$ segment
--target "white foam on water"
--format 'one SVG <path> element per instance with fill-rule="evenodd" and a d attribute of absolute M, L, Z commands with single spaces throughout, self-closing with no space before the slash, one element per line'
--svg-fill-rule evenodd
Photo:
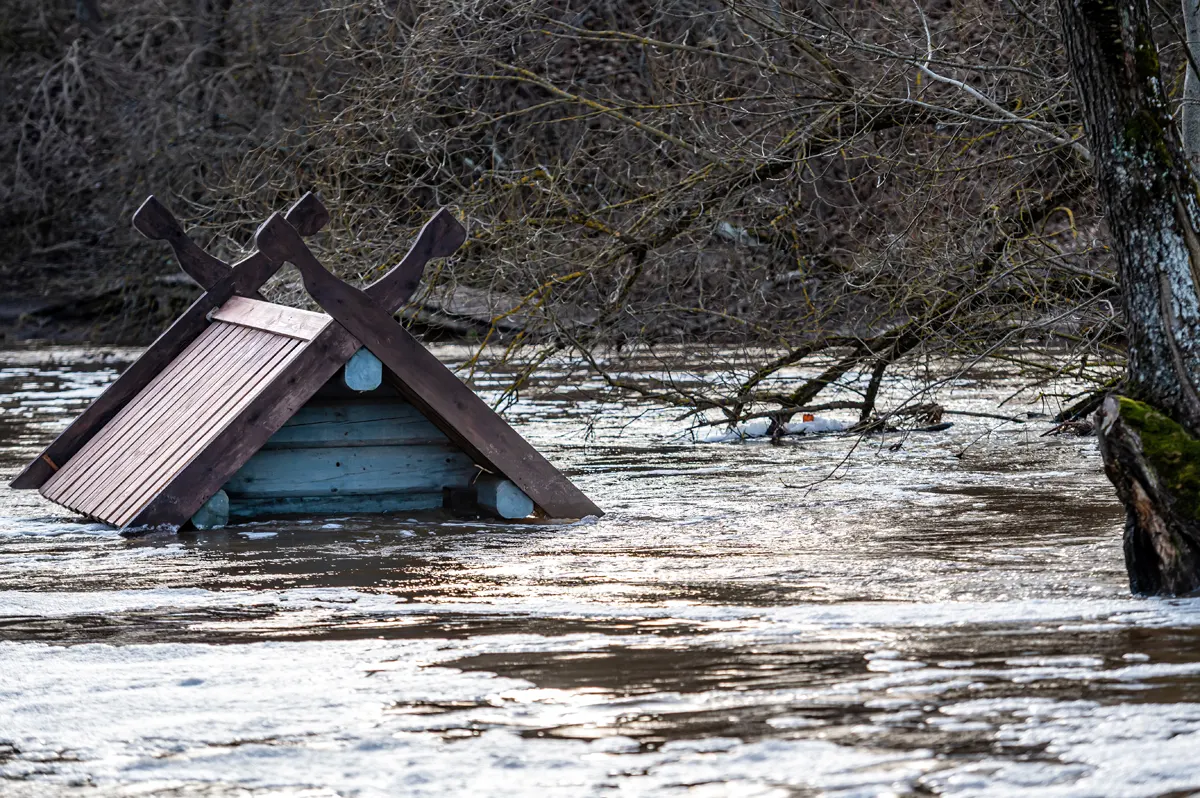
<path fill-rule="evenodd" d="M 142 590 L 44 591 L 0 591 L 0 617 L 14 615 L 52 617 L 108 613 L 155 608 L 227 607 L 277 605 L 283 610 L 305 604 L 335 603 L 361 614 L 411 615 L 452 614 L 575 619 L 669 619 L 704 624 L 732 624 L 728 630 L 749 629 L 756 636 L 775 634 L 789 635 L 822 629 L 888 627 L 932 628 L 970 625 L 1048 623 L 1070 621 L 1073 629 L 1140 627 L 1188 627 L 1200 625 L 1200 599 L 1037 599 L 985 602 L 876 602 L 755 607 L 689 604 L 677 602 L 630 602 L 617 606 L 601 601 L 575 600 L 564 596 L 527 597 L 496 597 L 483 602 L 449 596 L 438 602 L 402 600 L 383 592 L 369 592 L 346 588 L 300 588 L 284 590 L 208 590 L 196 588 L 154 588 Z M 1083 668 L 1098 663 L 1088 655 L 1044 658 L 1013 658 L 1009 665 Z M 899 653 L 880 649 L 867 657 L 881 669 Z M 896 668 L 911 669 L 922 664 L 906 662 Z M 139 549 L 162 557 L 163 549 Z"/>
<path fill-rule="evenodd" d="M 1200 705 L 1191 703 L 1104 705 L 1088 701 L 1060 701 L 1016 698 L 967 702 L 944 708 L 943 712 L 960 717 L 973 716 L 990 720 L 1000 741 L 1007 746 L 1043 749 L 1057 760 L 1035 763 L 990 759 L 948 769 L 931 779 L 934 786 L 943 787 L 948 793 L 985 796 L 1028 795 L 1044 798 L 1073 798 L 1077 796 L 1155 796 L 1177 791 L 1192 793 L 1200 782 Z"/>
<path fill-rule="evenodd" d="M 520 680 L 422 665 L 456 647 L 443 641 L 362 641 L 349 643 L 262 643 L 240 646 L 166 644 L 120 647 L 91 644 L 62 649 L 36 644 L 0 643 L 0 707 L 6 720 L 1 736 L 22 754 L 0 765 L 0 777 L 23 778 L 36 770 L 49 787 L 83 780 L 92 784 L 235 783 L 244 787 L 320 787 L 360 796 L 547 793 L 555 795 L 590 794 L 619 786 L 633 791 L 672 794 L 690 784 L 730 785 L 755 795 L 787 784 L 859 795 L 864 787 L 908 781 L 936 765 L 927 753 L 874 752 L 813 740 L 772 740 L 750 743 L 731 738 L 678 741 L 643 754 L 631 739 L 612 734 L 602 741 L 525 738 L 521 731 L 568 723 L 614 723 L 620 714 L 639 710 L 638 701 L 572 701 L 561 691 L 537 690 Z M 456 714 L 408 714 L 402 707 L 427 699 L 484 708 Z M 513 637 L 495 641 L 500 647 L 526 650 L 540 641 Z M 488 723 L 487 708 L 494 706 L 499 722 Z M 497 712 L 515 701 L 523 712 Z M 446 735 L 448 726 L 475 731 Z"/>
<path fill-rule="evenodd" d="M 702 427 L 689 430 L 690 439 L 697 443 L 726 443 L 765 438 L 769 433 L 773 421 L 769 417 L 751 420 L 729 427 Z M 849 428 L 849 424 L 840 420 L 822 417 L 815 417 L 811 420 L 784 423 L 783 435 L 798 436 L 842 432 Z"/>

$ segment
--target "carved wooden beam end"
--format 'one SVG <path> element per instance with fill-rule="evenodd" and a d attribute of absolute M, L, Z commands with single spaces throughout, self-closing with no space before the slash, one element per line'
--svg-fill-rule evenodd
<path fill-rule="evenodd" d="M 286 214 L 287 221 L 304 237 L 312 237 L 327 225 L 331 218 L 327 209 L 316 195 L 311 192 L 307 192 L 296 202 L 289 209 Z"/>
<path fill-rule="evenodd" d="M 229 266 L 206 252 L 188 237 L 182 226 L 166 207 L 151 194 L 134 214 L 133 225 L 141 234 L 152 240 L 165 240 L 172 248 L 183 271 L 203 288 L 207 290 L 229 274 Z"/>
<path fill-rule="evenodd" d="M 406 255 L 399 264 L 366 289 L 366 293 L 387 311 L 394 313 L 408 301 L 419 286 L 425 266 L 430 259 L 447 257 L 454 253 L 465 241 L 467 231 L 448 209 L 442 208 L 421 229 Z"/>
<path fill-rule="evenodd" d="M 190 239 L 180 222 L 154 195 L 150 195 L 133 215 L 133 227 L 148 239 L 166 241 L 172 248 L 181 269 L 205 289 L 209 290 L 230 273 L 230 266 L 211 255 Z M 311 236 L 320 231 L 330 220 L 330 214 L 315 194 L 308 192 L 287 211 L 287 220 L 304 236 Z"/>

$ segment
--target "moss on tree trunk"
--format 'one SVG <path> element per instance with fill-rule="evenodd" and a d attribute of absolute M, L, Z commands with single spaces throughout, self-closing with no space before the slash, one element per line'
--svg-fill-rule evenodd
<path fill-rule="evenodd" d="M 1200 587 L 1200 442 L 1180 425 L 1146 403 L 1123 397 L 1108 396 L 1098 413 L 1098 430 L 1106 472 L 1128 512 L 1124 533 L 1124 553 L 1132 592 L 1140 594 L 1188 594 Z"/>

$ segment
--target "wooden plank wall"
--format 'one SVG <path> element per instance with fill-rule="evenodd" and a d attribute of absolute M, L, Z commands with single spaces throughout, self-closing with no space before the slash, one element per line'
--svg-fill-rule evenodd
<path fill-rule="evenodd" d="M 223 487 L 230 500 L 230 515 L 238 519 L 293 513 L 359 513 L 436 508 L 442 506 L 443 488 L 468 488 L 480 471 L 470 459 L 414 407 L 386 387 L 357 398 L 346 398 L 333 386 L 319 394 L 292 417 Z"/>

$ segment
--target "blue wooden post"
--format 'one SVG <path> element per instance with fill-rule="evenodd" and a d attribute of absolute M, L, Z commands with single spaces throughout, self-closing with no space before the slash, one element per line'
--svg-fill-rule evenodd
<path fill-rule="evenodd" d="M 493 476 L 481 476 L 475 484 L 479 506 L 503 519 L 520 519 L 528 516 L 534 512 L 534 504 L 530 498 L 509 480 Z"/>
<path fill-rule="evenodd" d="M 198 530 L 220 529 L 228 524 L 230 504 L 228 496 L 223 490 L 219 490 L 192 516 L 191 521 L 194 527 Z"/>
<path fill-rule="evenodd" d="M 379 387 L 382 381 L 382 364 L 376 357 L 365 348 L 360 348 L 345 365 L 343 371 L 343 378 L 346 386 L 353 390 L 363 392 L 372 390 Z"/>

